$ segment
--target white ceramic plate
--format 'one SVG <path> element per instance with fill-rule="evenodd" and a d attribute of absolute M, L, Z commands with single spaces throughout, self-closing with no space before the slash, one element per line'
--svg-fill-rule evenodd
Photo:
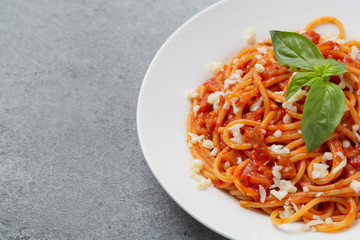
<path fill-rule="evenodd" d="M 360 235 L 360 226 L 358 222 L 349 229 L 340 233 L 330 234 L 303 232 L 299 230 L 302 224 L 298 223 L 291 223 L 279 227 L 272 224 L 268 216 L 254 211 L 244 209 L 238 205 L 238 201 L 226 193 L 213 188 L 202 190 L 197 190 L 195 181 L 190 178 L 187 173 L 189 163 L 192 158 L 185 141 L 186 136 L 185 129 L 186 118 L 191 104 L 185 97 L 186 90 L 195 88 L 208 79 L 207 64 L 214 61 L 228 63 L 237 52 L 247 45 L 245 41 L 244 33 L 247 28 L 253 28 L 257 35 L 257 39 L 265 39 L 269 38 L 268 30 L 274 29 L 291 31 L 300 30 L 309 22 L 318 17 L 328 15 L 337 17 L 343 22 L 349 41 L 355 31 L 360 32 L 360 22 L 358 17 L 360 6 L 360 2 L 350 1 L 345 2 L 328 0 L 303 0 L 299 1 L 279 0 L 268 1 L 252 0 L 224 0 L 217 3 L 196 15 L 179 28 L 164 44 L 154 58 L 147 72 L 140 92 L 137 113 L 137 123 L 140 142 L 144 154 L 150 168 L 157 179 L 170 196 L 186 211 L 200 222 L 222 235 L 235 239 L 315 239 L 354 239 L 356 234 Z M 319 31 L 331 31 L 336 33 L 336 29 L 326 26 Z"/>

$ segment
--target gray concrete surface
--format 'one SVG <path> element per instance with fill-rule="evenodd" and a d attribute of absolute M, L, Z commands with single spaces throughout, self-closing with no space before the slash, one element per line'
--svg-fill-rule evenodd
<path fill-rule="evenodd" d="M 139 147 L 135 123 L 137 98 L 144 74 L 154 54 L 170 34 L 187 19 L 216 0 L 195 1 L 191 0 L 73 0 L 42 0 L 36 1 L 14 0 L 0 0 L 0 7 L 0 238 L 18 240 L 43 239 L 221 239 L 221 237 L 200 224 L 183 211 L 165 192 L 157 182 L 147 166 Z"/>

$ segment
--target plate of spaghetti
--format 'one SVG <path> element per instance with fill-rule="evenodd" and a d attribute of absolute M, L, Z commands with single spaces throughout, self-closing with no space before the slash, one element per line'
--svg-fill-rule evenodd
<path fill-rule="evenodd" d="M 170 196 L 186 211 L 203 224 L 225 236 L 234 239 L 290 238 L 295 239 L 337 239 L 341 238 L 354 239 L 360 228 L 357 220 L 360 216 L 360 39 L 360 25 L 354 21 L 357 3 L 350 9 L 333 1 L 304 1 L 295 11 L 284 1 L 271 2 L 226 0 L 217 3 L 192 18 L 175 32 L 157 53 L 146 74 L 139 97 L 137 119 L 140 143 L 149 166 L 157 179 Z M 254 9 L 260 18 L 254 18 L 254 12 L 247 9 Z"/>

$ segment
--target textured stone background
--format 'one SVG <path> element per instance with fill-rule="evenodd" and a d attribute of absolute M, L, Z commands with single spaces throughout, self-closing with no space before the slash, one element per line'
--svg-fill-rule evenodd
<path fill-rule="evenodd" d="M 221 237 L 197 222 L 176 205 L 156 181 L 146 164 L 138 144 L 135 120 L 137 98 L 144 74 L 155 53 L 170 34 L 188 18 L 216 1 L 170 0 L 41 0 L 37 1 L 1 0 L 0 5 L 0 199 L 0 239 L 200 239 L 221 239 Z"/>

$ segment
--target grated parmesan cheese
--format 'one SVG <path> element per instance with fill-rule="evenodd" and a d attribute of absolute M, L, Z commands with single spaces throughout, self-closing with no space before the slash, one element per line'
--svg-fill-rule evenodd
<path fill-rule="evenodd" d="M 242 76 L 244 72 L 241 70 L 235 70 L 235 72 L 231 74 L 229 78 L 232 80 L 240 81 L 241 80 L 241 76 Z"/>
<path fill-rule="evenodd" d="M 302 187 L 304 192 L 309 192 L 309 191 L 308 187 L 304 186 L 305 187 Z"/>
<path fill-rule="evenodd" d="M 242 162 L 242 158 L 240 157 L 238 157 L 237 160 L 237 164 L 240 164 Z"/>
<path fill-rule="evenodd" d="M 360 136 L 358 132 L 357 132 L 359 129 L 359 125 L 356 124 L 352 126 L 352 130 L 355 135 L 357 138 L 358 142 L 360 142 Z"/>
<path fill-rule="evenodd" d="M 292 121 L 291 116 L 287 114 L 286 114 L 283 119 L 283 123 L 286 124 L 290 124 Z"/>
<path fill-rule="evenodd" d="M 203 180 L 204 177 L 200 174 L 192 171 L 190 167 L 188 173 L 190 176 L 190 177 L 194 179 L 195 181 L 200 182 L 202 180 Z"/>
<path fill-rule="evenodd" d="M 307 92 L 305 90 L 299 89 L 290 99 L 282 104 L 282 107 L 290 110 L 294 112 L 297 112 L 297 107 L 292 104 L 300 100 L 305 96 L 306 96 Z"/>
<path fill-rule="evenodd" d="M 320 179 L 324 178 L 329 174 L 328 170 L 327 170 L 329 166 L 327 164 L 323 163 L 314 163 L 313 166 L 313 170 L 311 174 L 312 178 L 315 179 Z"/>
<path fill-rule="evenodd" d="M 352 126 L 352 131 L 354 132 L 358 131 L 360 126 L 356 124 Z"/>
<path fill-rule="evenodd" d="M 273 179 L 274 183 L 270 188 L 272 189 L 270 192 L 271 194 L 281 201 L 282 199 L 288 195 L 288 193 L 293 193 L 297 192 L 297 189 L 291 181 L 286 181 L 288 180 L 281 179 L 281 175 L 280 170 L 284 167 L 276 165 L 272 168 Z M 272 188 L 279 188 L 279 190 L 276 190 Z M 282 145 L 277 145 L 280 146 Z"/>
<path fill-rule="evenodd" d="M 212 78 L 216 77 L 216 76 L 219 72 L 223 70 L 223 66 L 225 66 L 221 63 L 219 62 L 213 62 L 209 64 L 208 63 L 208 67 L 210 74 L 210 75 Z"/>
<path fill-rule="evenodd" d="M 198 97 L 199 95 L 196 91 L 195 89 L 189 89 L 186 93 L 186 95 L 189 100 L 193 100 L 193 99 Z"/>
<path fill-rule="evenodd" d="M 234 137 L 230 139 L 230 140 L 237 143 L 242 143 L 242 139 L 241 141 L 242 135 L 240 129 L 245 125 L 243 124 L 238 123 L 236 124 L 232 125 L 234 126 L 229 127 L 229 131 L 231 132 L 233 136 Z"/>
<path fill-rule="evenodd" d="M 229 168 L 231 166 L 230 162 L 226 161 L 224 164 L 224 166 L 225 168 Z"/>
<path fill-rule="evenodd" d="M 297 192 L 297 188 L 295 187 L 291 181 L 288 181 L 283 179 L 281 180 L 280 180 L 279 184 L 276 184 L 279 186 L 280 190 L 284 190 L 290 193 L 294 193 Z"/>
<path fill-rule="evenodd" d="M 218 109 L 220 106 L 220 96 L 224 96 L 224 92 L 218 91 L 215 92 L 209 95 L 207 101 L 208 103 L 213 105 L 213 107 L 214 111 Z"/>
<path fill-rule="evenodd" d="M 198 143 L 204 139 L 204 135 L 200 135 L 200 136 L 197 135 L 192 133 L 188 133 L 188 136 L 189 134 L 191 138 L 191 142 L 192 144 L 196 144 Z"/>
<path fill-rule="evenodd" d="M 283 191 L 279 190 L 280 191 L 272 190 L 269 192 L 274 196 L 281 201 L 284 197 L 286 197 L 288 193 L 287 191 Z"/>
<path fill-rule="evenodd" d="M 322 157 L 323 162 L 324 161 L 331 160 L 333 159 L 333 156 L 331 152 L 325 152 L 323 156 Z"/>
<path fill-rule="evenodd" d="M 299 210 L 297 206 L 294 202 L 291 202 L 293 207 L 296 212 L 300 211 Z"/>
<path fill-rule="evenodd" d="M 234 102 L 232 104 L 233 109 L 233 113 L 236 114 L 238 113 L 240 109 L 236 106 Z"/>
<path fill-rule="evenodd" d="M 322 192 L 320 192 L 316 194 L 316 197 L 319 197 L 325 194 Z"/>
<path fill-rule="evenodd" d="M 236 106 L 236 101 L 238 101 L 238 98 L 234 97 L 236 98 L 232 98 L 232 101 L 233 113 L 236 114 L 238 113 L 240 109 Z"/>
<path fill-rule="evenodd" d="M 256 37 L 255 31 L 251 28 L 250 28 L 246 30 L 245 34 L 246 38 L 246 42 L 249 44 L 251 44 L 255 42 L 255 35 Z"/>
<path fill-rule="evenodd" d="M 263 102 L 263 97 L 261 97 L 250 107 L 250 111 L 255 111 L 260 108 L 260 107 Z"/>
<path fill-rule="evenodd" d="M 282 145 L 278 145 L 275 144 L 271 145 L 270 150 L 274 152 L 276 154 L 283 154 L 290 153 L 290 150 Z"/>
<path fill-rule="evenodd" d="M 276 133 L 272 134 L 276 137 L 281 137 L 283 133 L 281 130 L 278 130 L 274 132 Z"/>
<path fill-rule="evenodd" d="M 280 95 L 284 95 L 285 92 L 283 91 L 276 91 L 273 93 Z"/>
<path fill-rule="evenodd" d="M 346 43 L 346 40 L 344 39 L 337 39 L 335 42 L 339 43 L 337 44 L 342 44 Z"/>
<path fill-rule="evenodd" d="M 214 145 L 212 141 L 210 140 L 203 140 L 202 142 L 202 146 L 209 149 L 213 149 L 214 147 Z"/>
<path fill-rule="evenodd" d="M 208 187 L 212 187 L 213 185 L 212 181 L 210 180 L 212 179 L 204 179 L 206 178 L 202 179 L 198 182 L 197 188 L 200 189 L 204 189 Z"/>
<path fill-rule="evenodd" d="M 294 209 L 290 206 L 284 205 L 284 210 L 279 211 L 279 216 L 282 220 L 282 218 L 286 218 L 289 217 L 295 213 Z"/>
<path fill-rule="evenodd" d="M 266 53 L 267 55 L 267 51 L 268 52 L 266 47 L 258 47 L 257 50 L 258 52 L 265 55 Z"/>
<path fill-rule="evenodd" d="M 356 180 L 353 180 L 350 184 L 350 188 L 351 188 L 357 193 L 359 193 L 360 191 L 360 182 Z"/>
<path fill-rule="evenodd" d="M 342 169 L 347 165 L 347 159 L 345 158 L 338 166 L 333 169 L 333 173 L 335 174 Z"/>
<path fill-rule="evenodd" d="M 331 41 L 335 42 L 339 44 L 343 44 L 347 41 L 344 39 L 339 39 L 332 33 L 328 34 L 326 34 L 325 38 L 327 41 Z"/>
<path fill-rule="evenodd" d="M 275 179 L 281 179 L 281 175 L 280 170 L 284 167 L 277 165 L 275 165 L 272 169 L 272 173 Z"/>
<path fill-rule="evenodd" d="M 338 86 L 343 89 L 346 87 L 346 83 L 343 77 L 343 74 L 340 74 L 339 76 L 340 80 L 340 84 L 339 82 Z"/>
<path fill-rule="evenodd" d="M 269 188 L 279 188 L 279 190 L 278 191 L 274 189 L 269 192 L 275 197 L 281 201 L 282 199 L 288 195 L 288 193 L 293 193 L 297 192 L 297 189 L 291 181 L 289 181 L 282 179 L 281 180 L 278 178 L 274 176 L 273 181 L 274 179 L 274 184 Z"/>
<path fill-rule="evenodd" d="M 357 141 L 360 142 L 360 136 L 358 132 L 354 132 L 355 136 L 357 137 Z"/>
<path fill-rule="evenodd" d="M 190 170 L 195 173 L 199 173 L 202 168 L 203 168 L 203 162 L 199 159 L 193 159 L 191 162 L 189 169 Z"/>
<path fill-rule="evenodd" d="M 296 112 L 297 112 L 297 107 L 293 105 L 293 104 L 288 102 L 284 102 L 282 105 L 282 107 L 291 111 Z"/>
<path fill-rule="evenodd" d="M 203 162 L 199 159 L 193 159 L 190 164 L 188 171 L 189 174 L 192 178 L 198 182 L 197 188 L 199 189 L 203 189 L 207 187 L 213 186 L 213 184 L 211 180 L 206 178 L 200 174 L 200 171 L 203 167 Z"/>
<path fill-rule="evenodd" d="M 218 149 L 217 148 L 213 148 L 213 149 L 210 153 L 211 156 L 216 156 L 218 152 Z"/>
<path fill-rule="evenodd" d="M 354 60 L 359 60 L 359 50 L 356 46 L 352 46 L 351 49 L 351 55 L 350 53 L 351 58 L 356 59 Z"/>
<path fill-rule="evenodd" d="M 194 115 L 196 116 L 198 111 L 199 111 L 200 107 L 200 105 L 195 105 L 193 108 Z"/>
<path fill-rule="evenodd" d="M 350 147 L 351 144 L 350 143 L 348 140 L 343 140 L 342 143 L 343 148 L 346 148 Z"/>
<path fill-rule="evenodd" d="M 333 224 L 334 223 L 331 217 L 329 217 L 325 219 L 325 223 L 328 224 Z"/>
<path fill-rule="evenodd" d="M 274 185 L 271 186 L 271 188 L 279 188 L 279 190 L 278 191 L 273 189 L 273 190 L 270 191 L 271 194 L 281 201 L 282 199 L 288 195 L 288 193 L 293 193 L 297 192 L 297 188 L 295 187 L 291 181 L 289 181 L 282 179 L 281 180 L 279 179 L 274 178 Z"/>
<path fill-rule="evenodd" d="M 263 204 L 264 203 L 266 199 L 266 192 L 263 186 L 261 185 L 259 185 L 260 200 Z"/>
<path fill-rule="evenodd" d="M 228 89 L 229 86 L 232 85 L 236 84 L 237 81 L 236 80 L 226 79 L 224 82 L 224 89 Z"/>
<path fill-rule="evenodd" d="M 300 89 L 286 102 L 294 103 L 302 99 L 303 99 L 303 97 L 307 95 L 307 92 L 304 90 Z"/>
<path fill-rule="evenodd" d="M 264 66 L 260 64 L 255 64 L 256 71 L 260 73 L 264 72 L 265 70 Z"/>

